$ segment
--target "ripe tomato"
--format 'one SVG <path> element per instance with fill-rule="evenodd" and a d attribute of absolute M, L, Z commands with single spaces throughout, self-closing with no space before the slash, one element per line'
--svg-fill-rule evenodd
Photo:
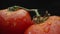
<path fill-rule="evenodd" d="M 0 34 L 23 34 L 23 33 L 25 30 L 26 29 L 31 25 L 34 23 L 31 22 L 31 18 L 28 12 L 25 10 L 21 8 L 21 10 L 19 7 L 19 9 L 16 7 L 10 7 L 9 11 L 8 9 L 6 9 L 0 10 Z"/>
<path fill-rule="evenodd" d="M 35 24 L 29 27 L 25 32 L 25 34 L 60 34 L 60 16 L 51 16 L 44 22 L 39 24 Z"/>

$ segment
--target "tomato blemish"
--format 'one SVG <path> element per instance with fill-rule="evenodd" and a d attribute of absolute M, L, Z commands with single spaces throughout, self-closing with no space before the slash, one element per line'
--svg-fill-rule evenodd
<path fill-rule="evenodd" d="M 48 33 L 50 29 L 51 28 L 48 27 L 44 28 L 44 32 Z"/>

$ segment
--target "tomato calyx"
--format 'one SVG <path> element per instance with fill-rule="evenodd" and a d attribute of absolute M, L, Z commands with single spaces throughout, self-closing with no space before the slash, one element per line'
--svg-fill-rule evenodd
<path fill-rule="evenodd" d="M 42 23 L 48 19 L 50 15 L 47 10 L 46 13 L 43 17 L 37 12 L 39 11 L 35 11 L 36 15 L 36 16 L 33 17 L 33 21 L 38 24 L 41 23 Z"/>
<path fill-rule="evenodd" d="M 11 6 L 13 7 L 9 7 L 8 10 L 11 11 L 15 11 L 21 8 L 18 6 Z"/>
<path fill-rule="evenodd" d="M 11 6 L 13 7 L 9 7 L 8 10 L 11 11 L 15 11 L 21 9 L 23 9 L 29 11 L 31 10 L 20 6 Z"/>

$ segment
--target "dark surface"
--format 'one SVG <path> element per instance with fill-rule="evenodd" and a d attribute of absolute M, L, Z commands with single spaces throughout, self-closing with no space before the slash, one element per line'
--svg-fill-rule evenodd
<path fill-rule="evenodd" d="M 39 13 L 43 15 L 44 15 L 46 9 L 47 10 L 48 10 L 50 14 L 51 12 L 51 15 L 59 15 L 60 17 L 60 1 L 58 0 L 0 0 L 0 9 L 4 9 L 9 7 L 12 6 L 16 5 L 21 6 L 27 8 L 35 8 L 39 9 Z M 32 16 L 36 14 L 34 12 L 30 12 L 31 16 Z M 32 15 L 32 13 L 33 13 L 33 14 Z"/>

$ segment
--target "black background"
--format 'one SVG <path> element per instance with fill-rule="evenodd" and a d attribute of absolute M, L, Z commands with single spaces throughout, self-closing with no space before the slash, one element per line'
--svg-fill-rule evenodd
<path fill-rule="evenodd" d="M 39 13 L 43 15 L 44 15 L 46 9 L 47 10 L 48 10 L 50 14 L 51 12 L 51 15 L 56 15 L 60 16 L 60 1 L 58 0 L 0 0 L 0 9 L 4 9 L 9 7 L 12 6 L 16 5 L 20 6 L 31 9 L 32 8 L 34 8 L 39 9 Z M 35 13 L 31 12 L 30 11 L 31 16 L 35 15 Z M 32 15 L 32 13 L 33 13 L 33 14 Z"/>

